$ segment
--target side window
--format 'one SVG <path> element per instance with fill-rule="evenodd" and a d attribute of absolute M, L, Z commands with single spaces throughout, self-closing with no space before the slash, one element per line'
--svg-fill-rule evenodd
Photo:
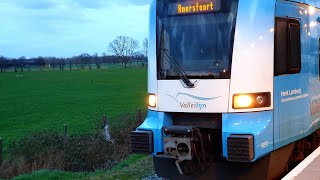
<path fill-rule="evenodd" d="M 299 73 L 301 69 L 301 58 L 300 35 L 300 25 L 299 21 L 295 20 L 291 20 L 292 22 L 289 21 L 289 48 L 289 58 L 287 62 L 288 73 Z"/>
<path fill-rule="evenodd" d="M 293 74 L 301 72 L 301 61 L 300 28 L 300 22 L 294 19 L 280 18 L 276 18 L 275 31 L 275 55 L 274 72 L 275 76 L 285 74 Z"/>

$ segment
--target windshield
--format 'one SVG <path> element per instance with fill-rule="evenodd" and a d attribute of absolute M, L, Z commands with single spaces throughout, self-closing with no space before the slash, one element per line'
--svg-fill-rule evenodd
<path fill-rule="evenodd" d="M 176 68 L 162 57 L 161 49 L 165 49 L 169 51 L 173 57 L 186 74 L 188 78 L 195 78 L 212 79 L 210 78 L 225 79 L 230 78 L 231 59 L 237 8 L 237 0 L 224 0 L 220 2 L 219 0 L 201 0 L 201 2 L 181 0 L 182 1 L 163 0 L 159 0 L 157 4 L 157 42 L 158 64 L 158 79 L 178 79 Z"/>

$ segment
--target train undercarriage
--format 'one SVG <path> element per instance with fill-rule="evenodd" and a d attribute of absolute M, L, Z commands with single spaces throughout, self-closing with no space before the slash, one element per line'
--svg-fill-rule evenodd
<path fill-rule="evenodd" d="M 245 135 L 239 136 L 235 135 L 228 137 L 228 160 L 223 157 L 222 152 L 222 126 L 219 115 L 216 115 L 215 121 L 208 121 L 207 118 L 213 115 L 205 114 L 199 116 L 199 114 L 188 114 L 188 121 L 183 114 L 176 113 L 172 115 L 174 120 L 172 126 L 164 126 L 162 129 L 163 132 L 164 152 L 154 156 L 154 160 L 155 170 L 158 175 L 165 178 L 174 179 L 237 179 L 278 179 L 282 177 L 316 149 L 320 144 L 320 130 L 296 142 L 271 152 L 270 154 L 254 162 L 249 161 L 254 157 L 253 143 L 253 137 L 249 135 Z M 133 138 L 131 141 L 136 142 Z"/>
<path fill-rule="evenodd" d="M 158 155 L 154 157 L 155 171 L 159 176 L 171 179 L 223 179 L 280 179 L 297 165 L 304 159 L 313 152 L 316 148 L 320 146 L 320 130 L 317 131 L 309 136 L 289 145 L 274 151 L 265 157 L 255 162 L 231 162 L 221 157 L 221 148 L 210 148 L 213 147 L 217 147 L 221 142 L 217 131 L 205 129 L 197 129 L 194 135 L 190 134 L 193 138 L 188 139 L 187 144 L 185 139 L 175 142 L 176 138 L 172 138 L 171 140 L 164 140 L 170 144 L 178 144 L 174 146 L 167 145 L 167 149 L 163 155 Z M 204 146 L 201 142 L 200 138 L 203 138 L 202 141 L 208 143 Z"/>

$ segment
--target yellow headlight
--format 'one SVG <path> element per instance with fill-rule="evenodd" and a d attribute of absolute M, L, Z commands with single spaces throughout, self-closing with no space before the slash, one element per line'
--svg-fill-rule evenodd
<path fill-rule="evenodd" d="M 271 93 L 269 92 L 260 92 L 258 93 L 251 93 L 239 94 L 235 94 L 233 97 L 233 109 L 240 109 L 255 108 L 259 108 L 270 107 L 271 105 Z"/>
<path fill-rule="evenodd" d="M 248 108 L 252 106 L 254 103 L 253 97 L 252 96 L 243 94 L 244 95 L 235 95 L 234 98 L 233 106 L 235 106 L 232 108 L 239 109 L 244 108 Z"/>
<path fill-rule="evenodd" d="M 157 98 L 155 94 L 149 94 L 148 101 L 148 105 L 151 107 L 155 108 L 157 103 Z"/>

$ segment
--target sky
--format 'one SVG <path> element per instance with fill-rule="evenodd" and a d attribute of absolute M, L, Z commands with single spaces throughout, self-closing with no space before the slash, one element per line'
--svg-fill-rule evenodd
<path fill-rule="evenodd" d="M 151 0 L 0 0 L 0 55 L 15 58 L 23 56 L 30 57 L 46 56 L 69 57 L 85 53 L 93 54 L 96 53 L 100 54 L 104 52 L 109 53 L 108 44 L 118 35 L 129 36 L 139 41 L 141 49 L 143 39 L 147 37 L 148 33 L 148 25 L 149 5 Z"/>

